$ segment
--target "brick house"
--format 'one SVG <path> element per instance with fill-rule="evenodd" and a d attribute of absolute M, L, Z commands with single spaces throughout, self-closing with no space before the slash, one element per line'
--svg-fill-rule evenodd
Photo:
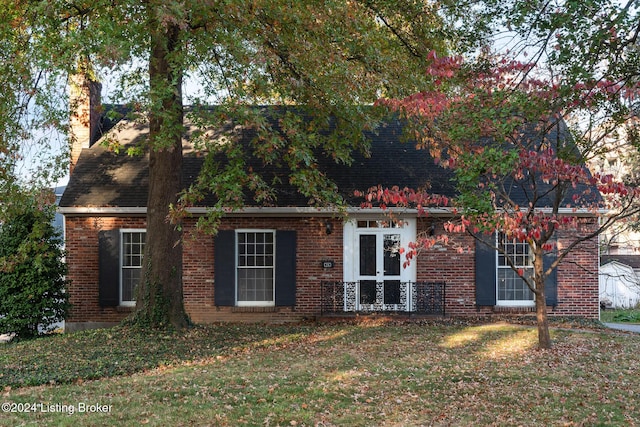
<path fill-rule="evenodd" d="M 397 249 L 414 240 L 419 233 L 437 232 L 451 215 L 447 210 L 433 211 L 426 217 L 419 217 L 415 211 L 403 211 L 399 221 L 392 221 L 378 209 L 361 209 L 352 192 L 376 185 L 420 188 L 429 185 L 434 193 L 452 195 L 451 172 L 436 165 L 427 150 L 416 150 L 413 144 L 400 142 L 401 124 L 392 121 L 372 135 L 371 157 L 357 156 L 350 168 L 327 161 L 322 166 L 352 206 L 344 216 L 332 210 L 309 207 L 306 200 L 283 180 L 275 207 L 248 204 L 245 209 L 224 216 L 216 237 L 195 231 L 196 216 L 206 213 L 206 203 L 192 209 L 193 217 L 184 221 L 183 287 L 185 307 L 193 322 L 242 321 L 293 321 L 335 313 L 392 312 L 464 316 L 511 312 L 531 312 L 534 308 L 532 293 L 500 259 L 495 251 L 465 235 L 458 235 L 456 244 L 470 249 L 459 253 L 455 247 L 443 246 L 424 252 L 405 269 Z M 144 126 L 122 120 L 116 127 L 103 121 L 101 132 L 94 130 L 100 120 L 80 120 L 72 124 L 79 143 L 73 148 L 71 177 L 59 207 L 65 218 L 65 232 L 72 310 L 65 324 L 69 330 L 110 325 L 122 320 L 133 310 L 145 239 L 146 190 L 148 182 L 147 157 L 132 157 L 111 152 L 98 142 L 103 138 L 114 138 L 126 145 L 146 132 Z M 586 241 L 562 263 L 546 285 L 550 315 L 599 317 L 597 240 Z M 184 161 L 183 182 L 187 185 L 196 177 L 203 159 L 186 152 Z M 517 242 L 505 242 L 514 252 L 527 254 L 528 247 Z M 91 102 L 99 102 L 99 98 L 89 97 L 78 107 L 91 110 Z M 557 235 L 560 244 L 568 236 Z"/>

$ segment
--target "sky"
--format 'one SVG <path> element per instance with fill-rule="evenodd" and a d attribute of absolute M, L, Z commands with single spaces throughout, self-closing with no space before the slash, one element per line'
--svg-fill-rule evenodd
<path fill-rule="evenodd" d="M 36 173 L 34 169 L 40 167 L 52 158 L 61 154 L 68 144 L 66 136 L 54 129 L 42 129 L 40 130 L 35 130 L 32 138 L 22 143 L 20 149 L 23 159 L 18 164 L 16 170 L 19 177 L 26 181 L 30 181 Z M 102 85 L 102 93 L 101 91 L 102 102 L 108 104 L 116 104 L 123 103 L 123 100 L 117 98 L 119 92 L 117 76 L 111 75 L 104 75 L 101 81 Z M 186 78 L 183 87 L 183 96 L 185 101 L 194 97 L 204 97 L 201 84 L 196 80 L 192 78 Z M 49 181 L 52 186 L 63 186 L 67 184 L 69 179 L 69 174 L 67 173 L 58 179 Z M 45 141 L 50 146 L 44 150 L 44 144 L 38 141 Z M 69 91 L 66 86 L 60 89 Z M 44 168 L 51 171 L 52 168 Z"/>

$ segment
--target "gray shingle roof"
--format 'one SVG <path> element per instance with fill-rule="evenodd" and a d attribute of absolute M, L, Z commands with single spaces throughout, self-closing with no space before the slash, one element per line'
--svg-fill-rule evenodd
<path fill-rule="evenodd" d="M 318 155 L 318 166 L 337 186 L 342 196 L 353 206 L 359 206 L 363 200 L 353 196 L 354 190 L 366 190 L 375 185 L 407 187 L 416 189 L 427 188 L 433 193 L 451 197 L 456 194 L 452 181 L 453 171 L 437 165 L 427 150 L 418 150 L 412 142 L 403 142 L 401 123 L 397 120 L 391 120 L 374 133 L 367 133 L 371 145 L 369 157 L 357 152 L 351 165 L 338 164 L 327 156 Z M 129 156 L 123 153 L 117 154 L 97 143 L 82 152 L 60 203 L 60 207 L 146 207 L 148 183 L 148 156 Z M 288 172 L 281 167 L 266 165 L 253 157 L 246 164 L 267 177 L 279 176 L 282 183 L 277 185 L 275 205 L 280 207 L 309 206 L 309 201 L 296 188 L 288 183 Z M 203 157 L 196 156 L 191 149 L 185 151 L 182 182 L 185 187 L 194 182 L 203 164 Z M 127 143 L 136 140 L 149 130 L 142 124 L 124 123 L 115 135 L 113 130 L 105 129 L 106 137 L 115 137 Z M 524 190 L 515 184 L 513 198 L 524 205 L 527 197 Z M 237 143 L 247 145 L 252 135 L 247 131 Z M 255 206 L 256 202 L 248 194 L 245 201 L 246 206 Z M 205 199 L 202 206 L 210 205 L 213 201 Z"/>
<path fill-rule="evenodd" d="M 401 142 L 401 127 L 399 122 L 393 121 L 382 127 L 374 134 L 368 135 L 371 140 L 371 157 L 356 152 L 352 165 L 337 164 L 328 157 L 319 157 L 319 168 L 336 183 L 343 197 L 356 206 L 362 202 L 353 197 L 354 190 L 365 190 L 376 185 L 418 188 L 430 187 L 433 192 L 451 196 L 454 190 L 451 183 L 452 171 L 437 166 L 427 150 L 417 150 L 414 143 Z M 148 183 L 148 156 L 129 156 L 123 153 L 117 154 L 98 144 L 82 151 L 60 204 L 63 207 L 146 207 Z M 271 165 L 265 165 L 253 158 L 247 164 L 268 177 L 278 175 L 283 178 L 276 188 L 277 206 L 308 206 L 308 200 L 288 183 L 287 172 L 281 168 Z M 192 153 L 185 153 L 183 168 L 183 183 L 186 187 L 195 180 L 204 160 Z M 256 204 L 248 197 L 246 201 L 248 206 Z"/>

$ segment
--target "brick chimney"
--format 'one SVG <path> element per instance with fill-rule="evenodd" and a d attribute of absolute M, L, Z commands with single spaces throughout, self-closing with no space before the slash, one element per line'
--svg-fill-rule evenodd
<path fill-rule="evenodd" d="M 70 94 L 69 98 L 70 106 L 70 143 L 71 149 L 70 172 L 72 172 L 83 148 L 90 148 L 92 144 L 97 140 L 101 113 L 101 92 L 102 84 L 91 77 L 91 73 L 86 71 L 81 71 L 70 77 Z"/>

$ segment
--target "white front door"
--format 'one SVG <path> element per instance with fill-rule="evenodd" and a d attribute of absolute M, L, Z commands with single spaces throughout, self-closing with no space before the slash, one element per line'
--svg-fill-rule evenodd
<path fill-rule="evenodd" d="M 349 248 L 345 248 L 345 281 L 350 283 L 345 293 L 345 309 L 359 311 L 411 311 L 411 286 L 410 282 L 415 280 L 415 266 L 404 267 L 405 258 L 400 249 L 406 248 L 409 242 L 415 238 L 415 222 L 411 220 L 396 222 L 388 220 L 376 220 L 362 219 L 353 222 L 348 233 L 351 240 L 349 255 L 352 264 L 347 263 L 347 252 Z"/>

